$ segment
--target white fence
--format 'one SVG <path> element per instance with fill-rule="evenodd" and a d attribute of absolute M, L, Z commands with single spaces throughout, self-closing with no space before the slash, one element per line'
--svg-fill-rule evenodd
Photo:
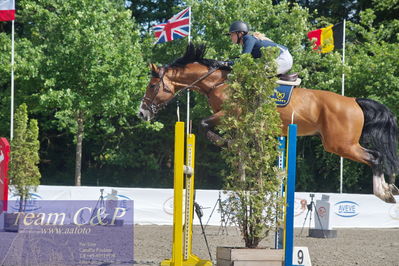
<path fill-rule="evenodd" d="M 168 225 L 172 224 L 173 216 L 173 189 L 124 188 L 106 187 L 81 187 L 59 186 L 47 186 L 41 185 L 38 189 L 32 196 L 32 201 L 45 200 L 98 200 L 100 196 L 100 189 L 104 189 L 105 201 L 108 194 L 111 194 L 111 189 L 117 189 L 118 199 L 123 200 L 134 200 L 134 224 L 149 224 Z M 388 204 L 382 201 L 373 195 L 355 194 L 346 194 L 324 193 L 330 197 L 329 201 L 331 205 L 331 223 L 333 228 L 399 228 L 399 204 Z M 196 190 L 196 202 L 203 207 L 203 214 L 202 221 L 205 225 L 209 218 L 209 225 L 221 225 L 221 214 L 218 203 L 220 194 L 222 200 L 226 197 L 223 193 L 217 190 Z M 300 192 L 295 194 L 295 227 L 302 227 L 308 210 L 307 206 L 310 201 L 310 193 Z M 314 201 L 321 199 L 322 193 L 315 193 Z M 199 224 L 199 220 L 196 216 L 193 224 Z M 309 216 L 304 227 L 309 227 Z M 313 227 L 315 218 L 313 215 L 311 227 Z M 17 199 L 12 197 L 12 193 L 10 193 L 11 199 Z M 399 197 L 395 198 L 399 202 Z"/>

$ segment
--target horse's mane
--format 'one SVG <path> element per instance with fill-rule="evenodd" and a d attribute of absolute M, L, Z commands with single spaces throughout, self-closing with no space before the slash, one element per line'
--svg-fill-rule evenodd
<path fill-rule="evenodd" d="M 192 43 L 189 43 L 183 56 L 177 59 L 172 63 L 168 66 L 171 67 L 183 67 L 190 63 L 192 63 L 196 62 L 204 65 L 210 68 L 218 68 L 224 70 L 231 70 L 231 68 L 227 66 L 220 61 L 211 59 L 206 59 L 204 58 L 206 51 L 207 50 L 205 45 L 204 44 L 200 44 L 196 46 Z"/>

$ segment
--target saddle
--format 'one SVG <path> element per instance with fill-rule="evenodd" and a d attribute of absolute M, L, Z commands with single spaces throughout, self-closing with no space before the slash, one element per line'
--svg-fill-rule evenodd
<path fill-rule="evenodd" d="M 280 79 L 276 81 L 277 84 L 284 85 L 291 85 L 296 86 L 300 85 L 302 79 L 298 78 L 298 73 L 293 73 L 291 74 L 281 74 L 277 76 Z"/>

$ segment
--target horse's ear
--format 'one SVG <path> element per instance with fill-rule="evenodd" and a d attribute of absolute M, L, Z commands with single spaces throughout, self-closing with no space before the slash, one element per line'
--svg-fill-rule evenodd
<path fill-rule="evenodd" d="M 163 68 L 159 68 L 154 64 L 150 64 L 151 73 L 152 77 L 159 78 L 161 74 L 160 73 L 162 69 Z"/>
<path fill-rule="evenodd" d="M 157 66 L 155 64 L 151 63 L 150 66 L 151 71 L 156 72 L 160 71 L 159 70 Z"/>

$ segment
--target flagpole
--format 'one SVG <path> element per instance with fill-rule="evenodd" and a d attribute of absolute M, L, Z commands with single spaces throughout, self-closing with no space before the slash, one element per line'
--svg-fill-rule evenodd
<path fill-rule="evenodd" d="M 346 21 L 344 18 L 343 23 L 343 47 L 342 60 L 342 64 L 344 68 L 345 65 L 345 40 L 346 32 L 345 34 L 346 25 Z M 340 192 L 342 195 L 343 191 L 343 157 L 341 157 L 340 160 Z M 341 95 L 345 96 L 345 73 L 343 68 L 342 76 L 342 84 Z"/>
<path fill-rule="evenodd" d="M 186 132 L 187 138 L 190 132 L 190 89 L 187 89 L 187 109 L 186 116 L 187 114 L 186 121 Z M 189 29 L 188 40 L 188 44 L 190 44 L 191 40 L 191 7 L 189 7 Z"/>
<path fill-rule="evenodd" d="M 189 24 L 190 22 L 189 29 L 188 41 L 190 44 L 191 40 L 191 18 L 192 20 L 191 11 L 191 7 L 189 7 Z"/>
<path fill-rule="evenodd" d="M 10 121 L 10 140 L 14 139 L 13 138 L 14 124 L 14 20 L 12 20 L 12 33 L 11 52 L 11 116 Z"/>
<path fill-rule="evenodd" d="M 343 46 L 342 61 L 343 67 L 345 63 L 345 37 L 346 33 L 345 32 L 346 25 L 346 21 L 344 18 L 343 23 Z M 344 97 L 345 93 L 345 74 L 343 70 L 342 75 L 342 88 L 341 93 Z"/>

